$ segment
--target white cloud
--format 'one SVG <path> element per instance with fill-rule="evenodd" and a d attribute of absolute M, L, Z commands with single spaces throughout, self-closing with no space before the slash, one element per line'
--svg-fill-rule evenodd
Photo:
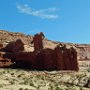
<path fill-rule="evenodd" d="M 27 4 L 22 5 L 18 4 L 17 7 L 18 10 L 22 13 L 24 13 L 30 15 L 36 16 L 41 18 L 50 19 L 54 19 L 59 18 L 59 15 L 55 14 L 54 13 L 59 9 L 55 8 L 51 8 L 45 9 L 35 10 L 30 7 L 29 8 Z"/>

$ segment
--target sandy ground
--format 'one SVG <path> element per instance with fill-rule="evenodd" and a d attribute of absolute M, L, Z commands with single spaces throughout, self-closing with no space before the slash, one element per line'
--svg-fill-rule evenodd
<path fill-rule="evenodd" d="M 65 72 L 67 71 L 50 71 L 52 72 L 48 71 L 35 71 L 25 70 L 19 69 L 1 68 L 0 71 L 0 90 L 90 90 L 90 72 L 88 71 L 70 72 L 72 71 Z"/>

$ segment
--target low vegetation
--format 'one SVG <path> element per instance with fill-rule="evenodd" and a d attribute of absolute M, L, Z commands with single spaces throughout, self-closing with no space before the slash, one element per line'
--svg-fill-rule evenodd
<path fill-rule="evenodd" d="M 90 72 L 86 71 L 79 72 L 75 72 L 67 71 L 69 72 L 61 71 L 50 71 L 52 72 L 48 71 L 50 72 L 46 71 L 31 71 L 27 70 L 13 69 L 2 69 L 4 68 L 0 69 L 0 90 L 90 90 Z"/>

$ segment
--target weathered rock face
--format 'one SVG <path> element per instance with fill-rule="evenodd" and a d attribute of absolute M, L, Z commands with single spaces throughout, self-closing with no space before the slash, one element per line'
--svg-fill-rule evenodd
<path fill-rule="evenodd" d="M 3 42 L 3 46 L 5 46 L 10 42 L 18 40 L 16 39 L 21 39 L 28 47 L 33 46 L 31 43 L 33 39 L 33 36 L 27 35 L 22 34 L 24 33 L 17 33 L 9 32 L 4 30 L 0 30 L 0 43 L 2 44 Z M 61 43 L 64 44 L 69 47 L 73 47 L 77 50 L 77 54 L 78 60 L 90 60 L 90 45 L 88 44 L 80 44 L 66 43 Z M 56 42 L 45 39 L 43 41 L 43 47 L 46 48 L 54 49 L 57 45 L 58 44 L 61 42 Z M 27 50 L 30 51 L 30 48 Z"/>
<path fill-rule="evenodd" d="M 7 67 L 8 67 L 13 64 L 10 59 L 6 58 L 3 58 L 3 56 L 1 52 L 0 53 L 0 68 Z"/>
<path fill-rule="evenodd" d="M 46 48 L 48 49 L 43 49 L 39 52 L 37 53 L 36 51 L 36 59 L 37 69 L 41 69 L 42 71 L 42 69 L 47 70 L 54 70 L 55 69 L 54 64 L 54 63 L 53 59 L 54 61 L 53 56 L 53 50 L 51 49 Z"/>
<path fill-rule="evenodd" d="M 43 49 L 43 42 L 42 42 L 44 34 L 42 33 L 38 34 L 35 34 L 34 38 L 33 39 L 34 46 L 34 50 L 37 51 L 41 49 Z"/>
<path fill-rule="evenodd" d="M 0 57 L 2 57 L 2 53 L 0 51 Z"/>
<path fill-rule="evenodd" d="M 90 45 L 82 44 L 63 43 L 51 41 L 46 39 L 44 39 L 43 38 L 43 34 L 36 34 L 35 37 L 27 35 L 29 36 L 26 36 L 26 35 L 19 33 L 13 33 L 2 30 L 0 30 L 0 40 L 1 44 L 0 47 L 0 51 L 3 51 L 2 47 L 3 48 L 6 48 L 4 49 L 5 53 L 6 51 L 9 52 L 4 55 L 4 58 L 11 58 L 9 59 L 16 61 L 13 59 L 16 59 L 18 61 L 23 60 L 21 61 L 25 61 L 31 63 L 31 65 L 30 66 L 34 68 L 38 68 L 42 67 L 42 69 L 50 69 L 50 71 L 53 67 L 53 69 L 62 70 L 60 69 L 64 70 L 68 70 L 70 69 L 71 71 L 71 67 L 73 67 L 72 70 L 78 70 L 77 64 L 78 66 L 78 64 L 76 60 L 78 59 L 79 60 L 88 60 L 89 62 L 90 58 Z M 62 45 L 66 45 L 66 48 L 62 49 L 60 46 L 60 44 Z M 71 48 L 72 46 L 76 51 Z M 32 42 L 32 39 L 34 44 L 30 43 Z M 57 48 L 57 45 L 59 45 L 59 48 Z M 22 53 L 23 50 L 26 53 Z M 16 55 L 16 52 L 20 54 L 18 55 L 17 53 Z M 29 53 L 27 55 L 27 52 L 31 52 Z M 74 65 L 75 67 L 72 66 Z M 41 40 L 43 39 L 43 41 Z M 34 51 L 35 49 L 35 53 Z M 70 63 L 71 61 L 71 65 Z M 17 40 L 18 39 L 20 40 Z M 76 52 L 77 51 L 77 54 Z M 11 53 L 12 52 L 14 53 Z M 17 58 L 16 56 L 17 55 Z"/>
<path fill-rule="evenodd" d="M 80 45 L 76 45 L 77 50 L 78 54 L 78 59 L 81 60 L 90 60 L 90 45 L 82 44 Z"/>
<path fill-rule="evenodd" d="M 28 66 L 30 68 L 40 70 L 73 70 L 77 71 L 79 70 L 77 60 L 77 55 L 74 49 L 68 49 L 61 47 L 60 48 L 59 46 L 54 49 L 55 50 L 50 49 L 46 48 L 48 49 L 43 49 L 39 51 L 33 52 L 20 52 L 11 54 L 7 54 L 6 57 L 7 57 L 14 60 L 14 62 L 18 63 L 20 62 L 22 66 L 22 63 L 24 63 L 24 66 L 26 62 L 28 64 L 24 67 L 26 68 Z"/>
<path fill-rule="evenodd" d="M 17 63 L 16 64 L 20 62 L 21 64 L 25 63 L 23 64 L 27 63 L 28 68 L 30 68 L 40 70 L 53 70 L 54 68 L 53 64 L 54 66 L 53 58 L 53 50 L 51 49 L 42 49 L 41 51 L 37 52 L 24 52 L 12 53 L 8 54 L 8 52 L 5 56 L 4 54 L 4 57 L 7 57 L 14 60 L 12 61 Z"/>
<path fill-rule="evenodd" d="M 0 44 L 0 49 L 4 48 L 3 47 L 3 44 Z"/>
<path fill-rule="evenodd" d="M 9 67 L 13 64 L 10 59 L 4 58 L 0 58 L 0 68 Z"/>
<path fill-rule="evenodd" d="M 4 51 L 9 52 L 17 52 L 24 51 L 24 43 L 19 39 L 17 39 L 16 42 L 12 42 L 5 47 L 4 50 Z"/>
<path fill-rule="evenodd" d="M 79 70 L 77 58 L 77 53 L 75 49 L 73 48 L 68 49 L 64 46 L 65 47 L 61 47 L 57 46 L 54 51 L 54 60 L 56 61 L 55 65 L 56 63 L 56 68 L 59 70 L 74 70 L 78 71 Z"/>
<path fill-rule="evenodd" d="M 33 52 L 20 52 L 22 53 L 17 53 L 15 58 L 17 62 L 20 61 L 25 61 L 31 63 L 35 62 L 34 61 L 34 57 L 35 57 Z"/>
<path fill-rule="evenodd" d="M 78 71 L 77 56 L 77 54 L 74 48 L 67 49 L 65 44 L 64 46 L 61 44 L 59 44 L 58 47 L 57 45 L 55 49 L 45 48 L 43 50 L 43 38 L 44 34 L 42 33 L 38 34 L 36 34 L 33 39 L 34 47 L 34 51 L 32 52 L 26 53 L 28 52 L 23 52 L 21 51 L 25 51 L 24 48 L 24 42 L 23 44 L 22 40 L 18 39 L 14 42 L 14 41 L 10 43 L 4 48 L 3 47 L 3 51 L 8 52 L 9 52 L 9 54 L 7 53 L 4 55 L 2 56 L 8 58 L 16 62 L 16 63 L 20 62 L 20 63 L 24 62 L 29 64 L 31 66 L 28 66 L 35 69 L 44 70 L 55 70 L 53 69 L 58 70 L 74 70 Z M 61 48 L 60 46 L 61 45 Z"/>

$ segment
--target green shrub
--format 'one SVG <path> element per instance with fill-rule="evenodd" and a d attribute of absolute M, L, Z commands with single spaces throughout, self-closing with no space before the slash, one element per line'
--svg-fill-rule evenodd
<path fill-rule="evenodd" d="M 10 84 L 15 84 L 15 82 L 14 81 L 10 81 Z"/>

